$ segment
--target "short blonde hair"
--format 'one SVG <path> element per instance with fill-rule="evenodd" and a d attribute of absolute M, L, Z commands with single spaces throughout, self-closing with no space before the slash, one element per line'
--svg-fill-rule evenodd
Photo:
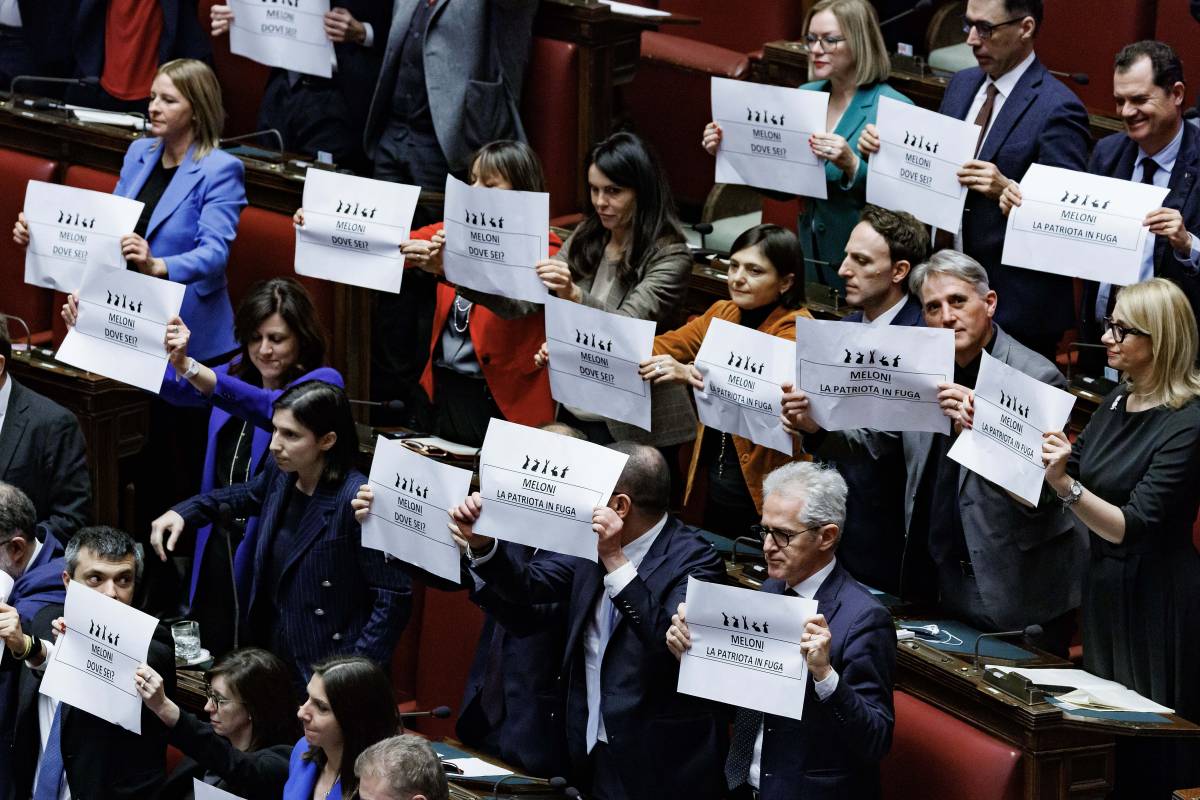
<path fill-rule="evenodd" d="M 1178 409 L 1200 394 L 1200 372 L 1196 368 L 1196 358 L 1200 342 L 1195 315 L 1184 292 L 1172 281 L 1162 278 L 1153 278 L 1124 288 L 1119 291 L 1114 313 L 1131 326 L 1147 333 L 1151 342 L 1152 362 L 1147 385 L 1136 387 L 1137 392 L 1155 403 Z M 1133 382 L 1127 377 L 1126 384 L 1134 390 Z"/>
<path fill-rule="evenodd" d="M 839 27 L 855 60 L 855 85 L 866 86 L 886 81 L 890 74 L 890 61 L 875 9 L 867 0 L 817 0 L 805 17 L 803 29 L 807 36 L 813 15 L 825 11 L 831 11 L 837 20 Z M 812 63 L 810 59 L 809 79 L 813 81 Z"/>
<path fill-rule="evenodd" d="M 163 75 L 170 79 L 176 88 L 192 107 L 192 125 L 195 141 L 193 158 L 198 161 L 218 147 L 225 116 L 219 82 L 211 68 L 203 62 L 195 59 L 175 59 L 160 65 L 156 76 Z"/>

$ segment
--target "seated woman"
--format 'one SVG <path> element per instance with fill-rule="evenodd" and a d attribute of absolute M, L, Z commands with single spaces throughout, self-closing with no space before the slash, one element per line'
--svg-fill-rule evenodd
<path fill-rule="evenodd" d="M 358 756 L 368 747 L 402 731 L 395 698 L 386 675 L 376 664 L 364 658 L 336 657 L 315 666 L 306 688 L 307 698 L 296 713 L 303 725 L 303 736 L 292 749 L 287 780 L 282 793 L 283 800 L 348 800 L 356 796 L 358 782 L 354 768 Z"/>
<path fill-rule="evenodd" d="M 184 753 L 184 758 L 172 772 L 157 796 L 161 800 L 192 800 L 193 777 L 241 797 L 279 797 L 288 776 L 288 760 L 298 725 L 294 712 L 287 667 L 278 657 L 262 649 L 244 648 L 225 655 L 207 672 L 208 698 L 205 707 L 210 722 L 204 723 L 166 696 L 161 676 L 146 663 L 137 667 L 135 684 L 146 706 L 158 716 L 169 730 L 169 743 Z"/>
<path fill-rule="evenodd" d="M 275 400 L 270 449 L 273 457 L 253 479 L 188 499 L 154 521 L 152 528 L 159 536 L 177 537 L 186 525 L 194 528 L 213 522 L 226 512 L 238 517 L 259 516 L 260 526 L 253 553 L 249 553 L 250 571 L 246 610 L 250 642 L 278 654 L 292 669 L 297 686 L 308 680 L 311 663 L 336 654 L 356 654 L 386 664 L 411 612 L 411 586 L 403 573 L 385 565 L 383 552 L 361 546 L 361 530 L 349 503 L 366 478 L 354 467 L 358 453 L 357 433 L 347 398 L 341 388 L 316 380 L 295 384 Z"/>
<path fill-rule="evenodd" d="M 804 307 L 804 283 L 801 279 L 801 252 L 795 234 L 777 225 L 760 225 L 743 232 L 732 244 L 728 271 L 729 301 L 719 300 L 703 314 L 682 327 L 655 337 L 653 356 L 641 365 L 642 378 L 655 384 L 671 382 L 703 388 L 704 378 L 693 362 L 712 320 L 722 319 L 786 339 L 795 339 L 795 318 L 812 316 Z M 709 480 L 702 527 L 731 538 L 748 535 L 749 527 L 759 521 L 762 503 L 761 483 L 765 474 L 793 459 L 771 448 L 760 446 L 747 439 L 699 426 L 685 492 L 685 503 L 699 467 L 704 464 Z"/>

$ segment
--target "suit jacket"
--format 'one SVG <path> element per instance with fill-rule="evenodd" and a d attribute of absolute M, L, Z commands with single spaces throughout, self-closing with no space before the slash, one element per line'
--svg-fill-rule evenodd
<path fill-rule="evenodd" d="M 633 581 L 612 601 L 620 614 L 603 655 L 601 667 L 602 710 L 609 749 L 630 799 L 655 800 L 665 797 L 718 798 L 721 794 L 727 723 L 718 707 L 706 701 L 677 693 L 678 664 L 664 643 L 670 618 L 685 595 L 688 576 L 710 581 L 723 580 L 724 564 L 700 531 L 671 517 L 644 557 Z M 514 603 L 561 602 L 566 605 L 567 638 L 559 679 L 566 699 L 565 722 L 569 755 L 575 775 L 587 772 L 588 755 L 586 749 L 587 703 L 584 658 L 586 632 L 603 588 L 603 567 L 596 563 L 558 554 L 522 568 L 500 547 L 492 558 L 474 568 L 502 597 Z"/>
<path fill-rule="evenodd" d="M 520 131 L 518 106 L 532 37 L 532 19 L 539 3 L 533 0 L 436 0 L 424 36 L 423 58 L 426 84 L 436 136 L 452 173 L 466 171 L 473 151 L 515 128 Z M 373 159 L 378 142 L 388 125 L 403 40 L 419 0 L 396 0 L 389 34 L 364 133 L 364 149 Z"/>
<path fill-rule="evenodd" d="M 1043 498 L 1037 508 L 1029 508 L 1010 497 L 1005 490 L 963 467 L 959 472 L 959 505 L 965 537 L 982 600 L 989 617 L 1002 629 L 1015 629 L 1052 619 L 1080 605 L 1082 571 L 1087 550 L 1086 532 L 1076 523 L 1072 513 L 1056 500 Z M 922 542 L 927 532 L 911 530 L 914 505 L 936 435 L 928 432 L 886 432 L 861 429 L 828 433 L 816 439 L 817 455 L 838 458 L 877 458 L 900 447 L 906 463 L 905 524 L 910 547 L 914 536 Z M 996 325 L 992 356 L 1040 381 L 1065 390 L 1066 380 L 1052 363 L 1021 345 Z"/>
<path fill-rule="evenodd" d="M 63 706 L 61 745 L 67 780 L 73 800 L 143 800 L 154 795 L 164 779 L 167 729 L 149 709 L 143 706 L 141 718 L 141 734 L 136 734 L 74 707 Z M 40 744 L 37 701 L 42 672 L 26 668 L 4 649 L 2 669 L 18 670 L 19 697 L 12 751 L 16 798 L 30 797 L 38 763 L 38 753 Z M 163 678 L 166 695 L 171 698 L 175 691 L 174 645 L 168 628 L 161 623 L 156 627 L 146 660 Z M 30 630 L 38 636 L 52 641 L 51 622 L 63 613 L 63 605 L 49 605 L 37 612 Z"/>
<path fill-rule="evenodd" d="M 806 279 L 836 286 L 841 292 L 845 283 L 837 274 L 850 233 L 858 221 L 866 200 L 867 162 L 862 160 L 853 180 L 848 182 L 844 173 L 830 161 L 825 163 L 828 199 L 824 200 L 806 200 L 799 224 L 799 231 L 812 233 L 799 236 L 804 251 Z M 886 83 L 877 84 L 859 87 L 833 131 L 844 138 L 858 156 L 857 142 L 865 126 L 875 123 L 880 96 L 909 104 L 913 102 Z M 798 88 L 812 91 L 829 92 L 829 81 L 823 80 L 803 84 Z M 823 261 L 827 264 L 817 264 L 813 261 Z"/>
<path fill-rule="evenodd" d="M 236 235 L 240 212 L 246 204 L 243 164 L 238 159 L 220 150 L 214 150 L 198 161 L 193 158 L 194 144 L 181 163 L 150 217 L 146 237 L 151 253 L 165 261 L 169 280 L 184 284 L 186 290 L 180 314 L 193 332 L 189 350 L 199 361 L 231 352 L 237 346 L 233 336 L 233 314 L 227 290 L 226 269 L 230 244 Z M 134 140 L 127 151 L 114 194 L 135 199 L 161 157 L 158 138 Z"/>
<path fill-rule="evenodd" d="M 220 431 L 231 418 L 244 420 L 252 426 L 250 463 L 256 472 L 261 470 L 273 429 L 272 418 L 274 401 L 289 387 L 308 380 L 319 380 L 341 387 L 345 386 L 341 374 L 331 367 L 319 367 L 294 380 L 281 390 L 270 390 L 255 386 L 230 375 L 229 370 L 235 361 L 215 367 L 217 382 L 212 395 L 207 397 L 197 391 L 185 380 L 177 378 L 173 368 L 168 365 L 159 395 L 173 405 L 199 407 L 211 405 L 200 494 L 205 494 L 216 487 L 217 438 Z M 247 519 L 243 537 L 234 557 L 234 575 L 239 597 L 248 597 L 259 524 L 257 515 Z M 189 603 L 193 601 L 199 583 L 204 553 L 213 527 L 205 524 L 196 533 L 189 592 Z"/>
<path fill-rule="evenodd" d="M 389 0 L 347 0 L 330 6 L 346 8 L 360 22 L 369 23 L 373 30 L 373 44 L 368 48 L 354 43 L 334 43 L 337 62 L 337 69 L 333 77 L 341 94 L 345 99 L 350 115 L 352 130 L 357 131 L 364 125 L 370 106 L 373 88 L 377 82 L 384 53 L 389 41 L 393 3 Z"/>
<path fill-rule="evenodd" d="M 201 721 L 187 711 L 181 711 L 179 720 L 169 733 L 169 743 L 185 754 L 165 782 L 155 800 L 190 800 L 194 797 L 193 778 L 203 779 L 207 770 L 222 777 L 216 786 L 237 796 L 247 798 L 275 798 L 280 796 L 288 775 L 288 763 L 292 745 L 288 744 L 275 745 L 248 752 L 239 751 L 225 738 L 215 733 L 211 725 Z"/>
<path fill-rule="evenodd" d="M 895 631 L 889 612 L 837 563 L 815 594 L 819 612 L 826 618 L 831 633 L 830 663 L 839 676 L 837 689 L 825 700 L 819 700 L 809 675 L 802 721 L 766 714 L 760 769 L 761 800 L 788 800 L 792 798 L 868 798 L 880 795 L 879 763 L 890 748 L 894 724 L 893 685 L 895 666 Z M 781 595 L 787 587 L 784 582 L 771 579 L 764 582 L 760 591 Z"/>
<path fill-rule="evenodd" d="M 1032 163 L 1083 171 L 1089 142 L 1088 114 L 1076 96 L 1035 58 L 995 117 L 978 154 L 980 160 L 991 162 L 1009 179 L 1020 181 Z M 1056 338 L 1074 325 L 1073 283 L 1069 277 L 1002 265 L 1001 260 L 1006 223 L 998 203 L 974 191 L 968 191 L 962 223 L 963 250 L 985 266 L 991 286 L 1001 298 L 995 321 L 1018 340 Z M 986 76 L 978 67 L 957 72 L 947 87 L 939 112 L 964 120 Z"/>
<path fill-rule="evenodd" d="M 211 62 L 211 50 L 206 33 L 199 24 L 197 6 L 195 0 L 158 0 L 162 13 L 162 30 L 158 45 L 158 59 L 160 64 L 176 58 L 194 58 Z M 99 77 L 103 70 L 105 55 L 106 10 L 108 3 L 104 0 L 76 0 L 73 16 L 67 20 L 71 45 L 74 55 L 76 77 Z M 128 47 L 145 47 L 150 43 L 130 41 Z"/>
<path fill-rule="evenodd" d="M 1162 205 L 1182 212 L 1184 227 L 1191 233 L 1200 233 L 1200 192 L 1196 188 L 1200 159 L 1200 128 L 1182 122 L 1183 138 L 1168 184 L 1169 192 Z M 1130 181 L 1139 151 L 1137 144 L 1124 133 L 1115 133 L 1097 142 L 1088 166 L 1088 172 Z M 1200 278 L 1190 271 L 1190 267 L 1177 258 L 1165 237 L 1156 236 L 1154 247 L 1154 276 L 1171 279 L 1183 290 L 1195 314 L 1200 318 Z M 1088 282 L 1085 287 L 1081 311 L 1081 330 L 1087 342 L 1098 342 L 1103 332 L 1095 314 L 1098 283 Z"/>
<path fill-rule="evenodd" d="M 60 77 L 71 77 L 75 68 L 74 54 L 64 37 L 63 25 L 72 19 L 71 0 L 18 0 L 22 29 L 37 75 Z M 50 96 L 56 87 L 43 84 L 37 87 L 38 92 Z M 61 92 L 52 96 L 61 96 Z"/>
<path fill-rule="evenodd" d="M 39 521 L 44 523 L 60 542 L 67 542 L 75 531 L 89 522 L 90 482 L 85 442 L 77 418 L 69 411 L 53 401 L 23 386 L 10 374 L 6 374 L 13 387 L 0 434 L 0 479 L 21 489 L 33 501 Z"/>
<path fill-rule="evenodd" d="M 384 563 L 383 552 L 361 546 L 361 531 L 349 504 L 366 477 L 353 469 L 340 484 L 319 483 L 294 534 L 295 548 L 280 572 L 279 586 L 263 587 L 262 581 L 289 488 L 295 481 L 295 475 L 281 471 L 272 458 L 253 480 L 196 496 L 174 507 L 192 528 L 217 519 L 220 505 L 227 502 L 236 516 L 259 515 L 259 532 L 254 555 L 251 587 L 245 612 L 249 620 L 270 619 L 286 651 L 276 653 L 294 668 L 300 681 L 307 683 L 313 663 L 337 654 L 363 655 L 385 666 L 412 610 L 410 584 Z M 272 604 L 282 612 L 277 619 Z M 271 641 L 256 643 L 271 648 Z M 273 588 L 275 596 L 264 596 Z"/>

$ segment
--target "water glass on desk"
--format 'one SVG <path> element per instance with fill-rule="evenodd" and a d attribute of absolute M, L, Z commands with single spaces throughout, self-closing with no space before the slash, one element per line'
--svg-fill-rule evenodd
<path fill-rule="evenodd" d="M 199 623 L 195 621 L 184 620 L 173 624 L 171 629 L 175 647 L 175 655 L 177 663 L 187 664 L 196 661 L 201 654 L 201 645 Z"/>

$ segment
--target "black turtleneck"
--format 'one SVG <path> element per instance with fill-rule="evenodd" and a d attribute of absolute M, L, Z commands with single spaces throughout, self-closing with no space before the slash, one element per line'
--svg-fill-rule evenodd
<path fill-rule="evenodd" d="M 743 326 L 755 329 L 759 329 L 770 315 L 779 305 L 778 301 L 753 309 L 745 310 L 741 310 L 739 323 Z"/>

